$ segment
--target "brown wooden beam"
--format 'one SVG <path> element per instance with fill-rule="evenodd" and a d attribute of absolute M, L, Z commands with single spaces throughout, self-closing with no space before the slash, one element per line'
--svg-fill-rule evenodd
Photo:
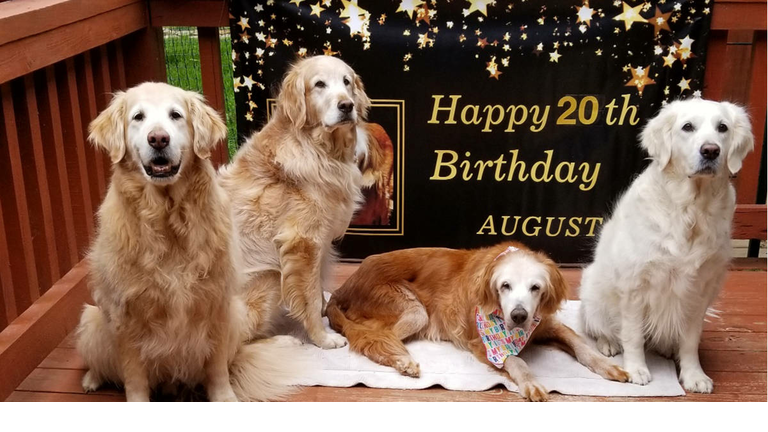
<path fill-rule="evenodd" d="M 174 26 L 215 27 L 229 27 L 229 2 L 225 0 L 149 0 L 150 24 L 155 27 Z"/>
<path fill-rule="evenodd" d="M 734 225 L 732 234 L 732 238 L 737 239 L 760 239 L 765 240 L 767 231 L 766 229 L 767 217 L 768 215 L 765 204 L 738 204 L 734 216 Z"/>
<path fill-rule="evenodd" d="M 225 100 L 224 97 L 222 64 L 221 57 L 219 33 L 219 29 L 215 27 L 200 27 L 198 30 L 198 38 L 200 57 L 201 75 L 203 92 L 209 104 L 215 109 L 224 117 L 226 116 Z M 226 141 L 220 141 L 212 152 L 211 159 L 216 167 L 228 161 L 228 151 Z"/>
<path fill-rule="evenodd" d="M 0 400 L 4 400 L 77 325 L 83 304 L 91 300 L 86 284 L 87 266 L 83 260 L 76 265 L 59 281 L 0 333 L 0 374 Z"/>
<path fill-rule="evenodd" d="M 744 1 L 732 0 L 716 1 L 712 8 L 712 15 L 711 30 L 765 30 L 768 28 L 766 24 L 766 3 L 764 0 L 752 1 Z"/>
<path fill-rule="evenodd" d="M 148 26 L 148 16 L 144 2 L 132 2 L 122 7 L 37 34 L 0 45 L 0 84 L 12 79 L 71 57 L 119 38 Z"/>

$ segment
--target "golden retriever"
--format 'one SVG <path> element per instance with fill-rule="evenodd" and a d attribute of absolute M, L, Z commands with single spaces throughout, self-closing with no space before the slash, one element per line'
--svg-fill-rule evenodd
<path fill-rule="evenodd" d="M 332 241 L 343 235 L 361 198 L 361 174 L 355 162 L 358 127 L 365 117 L 370 104 L 361 80 L 349 66 L 339 59 L 328 56 L 317 56 L 302 60 L 293 65 L 285 76 L 277 101 L 276 113 L 263 128 L 248 139 L 230 164 L 220 169 L 221 183 L 230 196 L 238 228 L 247 281 L 250 332 L 254 336 L 263 336 L 269 332 L 281 302 L 287 306 L 289 315 L 302 323 L 313 343 L 325 349 L 346 346 L 346 339 L 339 334 L 326 331 L 321 320 L 324 306 L 323 291 L 334 255 Z"/>
<path fill-rule="evenodd" d="M 604 378 L 623 382 L 629 378 L 626 373 L 584 342 L 574 331 L 558 321 L 554 315 L 567 297 L 568 288 L 557 266 L 544 254 L 532 251 L 519 243 L 503 243 L 495 246 L 471 250 L 457 250 L 441 248 L 416 248 L 370 256 L 330 299 L 327 310 L 331 326 L 349 339 L 351 349 L 382 365 L 393 367 L 406 376 L 420 376 L 419 367 L 410 356 L 402 341 L 411 338 L 449 341 L 458 347 L 470 351 L 483 363 L 493 365 L 478 331 L 477 314 L 500 310 L 497 320 L 507 329 L 522 329 L 530 334 L 528 342 L 551 341 L 576 358 L 579 362 Z M 548 400 L 547 391 L 535 380 L 524 361 L 515 354 L 497 361 L 497 367 L 519 386 L 520 395 L 534 402 Z"/>
<path fill-rule="evenodd" d="M 726 102 L 720 103 L 696 98 L 668 104 L 644 129 L 641 136 L 642 144 L 653 160 L 620 199 L 611 217 L 603 227 L 592 264 L 584 271 L 580 290 L 582 318 L 586 332 L 597 340 L 598 349 L 607 356 L 624 352 L 624 365 L 633 383 L 644 385 L 653 379 L 645 362 L 645 348 L 651 348 L 668 357 L 678 357 L 680 368 L 679 380 L 687 391 L 710 393 L 714 383 L 703 371 L 697 354 L 705 313 L 722 287 L 731 253 L 730 235 L 735 205 L 735 192 L 728 176 L 738 173 L 743 160 L 754 146 L 749 118 L 743 108 Z"/>
<path fill-rule="evenodd" d="M 82 380 L 84 389 L 91 392 L 107 381 L 124 385 L 127 401 L 149 401 L 151 390 L 160 384 L 205 385 L 209 401 L 233 401 L 239 399 L 274 399 L 285 393 L 292 374 L 297 373 L 291 361 L 290 340 L 283 338 L 281 343 L 244 345 L 246 310 L 243 298 L 238 296 L 242 286 L 238 270 L 238 254 L 229 200 L 219 185 L 209 157 L 212 148 L 226 136 L 226 127 L 216 112 L 206 104 L 200 95 L 161 83 L 146 83 L 115 95 L 110 104 L 91 124 L 89 140 L 109 153 L 114 169 L 107 195 L 98 212 L 98 232 L 88 257 L 91 271 L 90 286 L 96 306 L 85 306 L 77 332 L 77 347 L 89 369 Z"/>
<path fill-rule="evenodd" d="M 363 175 L 362 187 L 363 203 L 361 207 L 356 213 L 351 223 L 353 225 L 389 225 L 391 212 L 393 208 L 392 197 L 393 192 L 394 154 L 392 141 L 382 126 L 375 123 L 365 123 L 364 127 L 360 128 L 364 131 L 364 138 L 358 142 L 358 146 L 363 145 L 363 150 L 358 158 L 358 165 Z"/>

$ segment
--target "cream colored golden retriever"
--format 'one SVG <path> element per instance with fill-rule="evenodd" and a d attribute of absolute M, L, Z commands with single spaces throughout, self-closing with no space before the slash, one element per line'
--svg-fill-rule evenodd
<path fill-rule="evenodd" d="M 711 393 L 714 382 L 704 373 L 699 360 L 699 342 L 706 312 L 722 288 L 731 254 L 730 236 L 736 199 L 729 177 L 740 170 L 743 160 L 753 148 L 753 137 L 748 116 L 744 109 L 733 104 L 694 98 L 670 103 L 648 122 L 641 135 L 641 144 L 653 160 L 620 199 L 609 221 L 604 224 L 596 249 L 594 262 L 584 270 L 581 286 L 581 314 L 585 331 L 597 340 L 598 349 L 606 355 L 624 354 L 624 367 L 630 375 L 631 382 L 642 385 L 651 381 L 652 377 L 645 361 L 645 349 L 649 348 L 679 360 L 679 379 L 686 391 Z"/>
<path fill-rule="evenodd" d="M 239 262 L 229 200 L 219 185 L 209 157 L 212 147 L 225 137 L 226 129 L 218 114 L 197 94 L 159 83 L 146 83 L 116 95 L 110 104 L 91 124 L 89 140 L 109 153 L 114 167 L 109 190 L 98 212 L 99 229 L 89 255 L 91 271 L 90 285 L 96 306 L 85 306 L 77 332 L 77 347 L 89 369 L 82 381 L 86 391 L 94 390 L 106 381 L 124 385 L 128 401 L 149 401 L 151 390 L 159 384 L 205 385 L 210 401 L 270 399 L 283 395 L 295 370 L 289 341 L 245 345 L 246 309 L 240 293 L 242 285 L 238 270 Z"/>
<path fill-rule="evenodd" d="M 575 357 L 580 363 L 606 379 L 624 382 L 629 378 L 626 372 L 601 355 L 571 329 L 560 322 L 555 314 L 567 297 L 568 288 L 557 266 L 545 254 L 532 251 L 520 243 L 508 242 L 494 246 L 470 250 L 456 250 L 444 248 L 421 248 L 400 250 L 368 257 L 332 297 L 328 305 L 328 317 L 332 327 L 349 338 L 351 349 L 382 365 L 391 366 L 403 375 L 419 377 L 420 369 L 408 352 L 403 340 L 423 339 L 448 341 L 474 354 L 478 360 L 496 368 L 518 385 L 521 396 L 533 401 L 548 400 L 547 390 L 538 383 L 525 362 L 517 354 L 501 357 L 485 346 L 477 328 L 504 327 L 511 335 L 521 329 L 530 335 L 528 342 L 550 341 Z M 496 321 L 490 325 L 482 317 L 489 313 L 494 314 Z M 520 352 L 527 346 L 525 342 L 512 341 Z"/>
<path fill-rule="evenodd" d="M 370 104 L 360 79 L 350 67 L 336 57 L 318 56 L 302 60 L 292 66 L 283 81 L 275 115 L 263 129 L 248 139 L 230 164 L 220 170 L 221 184 L 229 193 L 239 231 L 241 249 L 248 279 L 247 285 L 250 330 L 255 337 L 267 334 L 281 302 L 288 308 L 289 315 L 300 321 L 315 344 L 326 349 L 342 347 L 347 341 L 342 335 L 327 332 L 322 324 L 323 296 L 334 254 L 332 242 L 343 235 L 361 198 L 361 174 L 355 162 L 357 136 Z"/>

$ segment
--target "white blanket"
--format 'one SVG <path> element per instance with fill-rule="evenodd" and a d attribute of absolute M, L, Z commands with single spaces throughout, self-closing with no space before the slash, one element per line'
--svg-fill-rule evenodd
<path fill-rule="evenodd" d="M 400 375 L 394 369 L 376 364 L 365 357 L 349 351 L 349 347 L 332 350 L 323 350 L 309 343 L 300 347 L 321 370 L 302 378 L 301 386 L 349 387 L 360 384 L 375 388 L 412 389 L 423 389 L 437 384 L 449 390 L 483 391 L 500 384 L 512 391 L 517 391 L 517 386 L 487 365 L 481 363 L 468 352 L 460 350 L 447 342 L 414 341 L 406 345 L 414 360 L 420 364 L 421 375 L 418 379 Z M 606 380 L 588 370 L 567 353 L 552 347 L 531 345 L 521 353 L 537 380 L 548 390 L 570 395 L 607 396 L 677 396 L 686 394 L 678 382 L 674 362 L 652 353 L 646 353 L 647 364 L 654 380 L 644 386 Z M 578 315 L 579 301 L 569 301 L 558 314 L 560 320 L 582 335 Z M 278 334 L 291 334 L 307 342 L 306 334 L 296 322 L 287 322 L 279 329 Z M 618 365 L 624 364 L 620 355 L 612 359 Z M 594 347 L 594 340 L 587 339 Z"/>

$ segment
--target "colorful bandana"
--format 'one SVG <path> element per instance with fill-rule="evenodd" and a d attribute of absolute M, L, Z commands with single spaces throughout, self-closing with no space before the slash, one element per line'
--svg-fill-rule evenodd
<path fill-rule="evenodd" d="M 484 314 L 480 307 L 476 307 L 475 312 L 478 333 L 486 349 L 486 353 L 488 360 L 498 368 L 502 368 L 507 357 L 512 356 L 516 356 L 525 346 L 530 336 L 542 319 L 538 316 L 534 316 L 530 331 L 527 332 L 521 328 L 515 327 L 511 331 L 507 331 L 501 311 L 497 309 L 489 314 Z"/>

